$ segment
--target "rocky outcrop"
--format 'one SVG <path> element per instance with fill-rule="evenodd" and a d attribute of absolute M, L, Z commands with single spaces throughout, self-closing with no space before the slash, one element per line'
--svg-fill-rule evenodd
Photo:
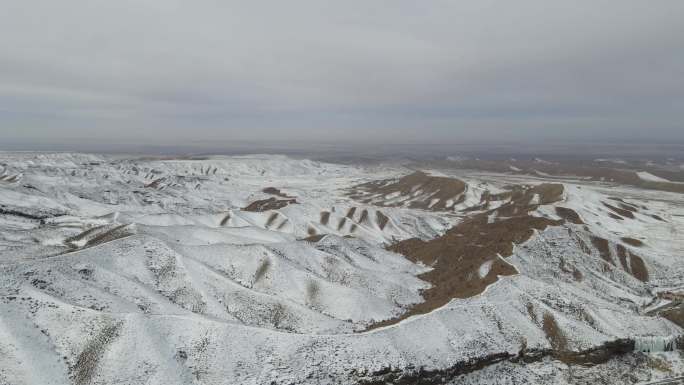
<path fill-rule="evenodd" d="M 614 357 L 634 351 L 635 341 L 631 339 L 618 339 L 593 348 L 581 351 L 558 351 L 551 349 L 522 349 L 517 355 L 505 352 L 492 354 L 459 362 L 448 368 L 430 370 L 422 367 L 418 368 L 408 367 L 403 369 L 388 367 L 359 378 L 357 384 L 364 385 L 400 384 L 405 385 L 411 384 L 432 385 L 449 383 L 455 378 L 503 361 L 530 363 L 540 361 L 546 357 L 550 357 L 571 365 L 594 365 L 606 362 Z"/>

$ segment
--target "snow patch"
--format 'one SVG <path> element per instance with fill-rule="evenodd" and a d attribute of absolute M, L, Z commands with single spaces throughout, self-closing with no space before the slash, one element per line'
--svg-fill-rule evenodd
<path fill-rule="evenodd" d="M 493 262 L 494 261 L 490 260 L 483 263 L 478 270 L 479 277 L 482 279 L 486 277 L 491 269 Z"/>
<path fill-rule="evenodd" d="M 636 173 L 638 177 L 642 180 L 652 182 L 670 182 L 669 180 L 657 176 L 645 171 L 641 171 Z"/>

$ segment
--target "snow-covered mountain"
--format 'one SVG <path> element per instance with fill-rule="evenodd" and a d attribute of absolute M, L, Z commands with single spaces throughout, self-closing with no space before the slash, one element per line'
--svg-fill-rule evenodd
<path fill-rule="evenodd" d="M 239 384 L 528 383 L 545 384 L 607 381 L 614 384 L 672 377 L 684 370 L 677 348 L 684 324 L 680 302 L 684 285 L 684 197 L 680 194 L 598 182 L 501 173 L 428 169 L 410 170 L 401 166 L 348 166 L 269 155 L 172 159 L 76 154 L 0 153 L 0 384 Z"/>

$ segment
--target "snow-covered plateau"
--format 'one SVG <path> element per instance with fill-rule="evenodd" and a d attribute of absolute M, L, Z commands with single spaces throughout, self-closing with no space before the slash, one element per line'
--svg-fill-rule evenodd
<path fill-rule="evenodd" d="M 427 169 L 415 170 L 399 165 L 343 165 L 271 155 L 166 158 L 60 153 L 5 153 L 0 153 L 0 384 L 147 384 L 506 384 L 645 383 L 684 376 L 684 330 L 684 195 L 603 182 L 506 173 Z"/>

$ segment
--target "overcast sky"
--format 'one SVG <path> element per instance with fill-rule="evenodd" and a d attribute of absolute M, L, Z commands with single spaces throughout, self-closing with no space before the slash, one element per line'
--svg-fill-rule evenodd
<path fill-rule="evenodd" d="M 643 140 L 684 142 L 684 0 L 463 1 L 353 0 L 330 1 L 130 0 L 0 0 L 0 143 L 87 143 L 98 140 L 122 143 L 165 144 L 243 140 L 434 142 L 562 140 Z"/>

